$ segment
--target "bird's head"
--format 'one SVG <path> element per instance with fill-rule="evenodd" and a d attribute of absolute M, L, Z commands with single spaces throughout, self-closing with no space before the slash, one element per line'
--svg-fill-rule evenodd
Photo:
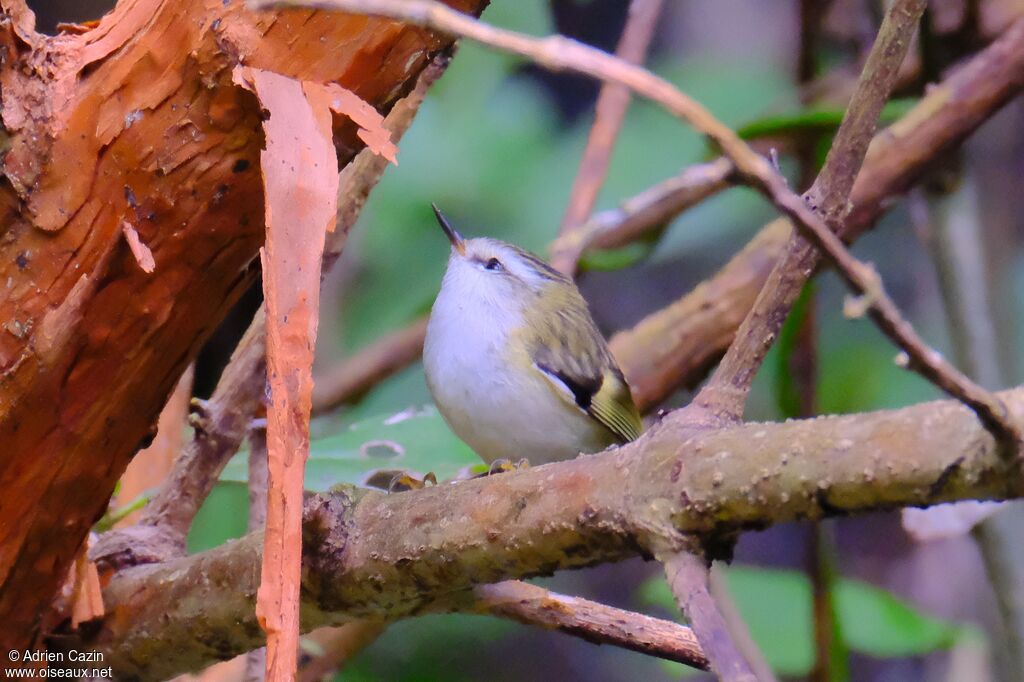
<path fill-rule="evenodd" d="M 573 287 L 571 280 L 537 256 L 516 246 L 491 238 L 464 238 L 434 204 L 434 213 L 452 248 L 441 290 L 455 289 L 454 293 L 465 301 L 513 309 L 532 305 L 554 294 L 564 287 Z"/>

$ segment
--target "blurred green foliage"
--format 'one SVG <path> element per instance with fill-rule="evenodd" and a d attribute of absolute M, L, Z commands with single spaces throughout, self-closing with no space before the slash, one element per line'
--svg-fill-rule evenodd
<path fill-rule="evenodd" d="M 724 570 L 731 595 L 756 644 L 765 655 L 770 666 L 778 675 L 803 676 L 810 671 L 814 661 L 812 594 L 809 578 L 796 571 L 744 566 L 732 566 Z M 950 623 L 924 614 L 885 591 L 857 580 L 839 579 L 836 592 L 836 609 L 840 625 L 851 650 L 877 658 L 892 658 L 914 656 L 952 647 L 961 638 L 980 638 L 980 632 L 971 626 Z M 674 599 L 665 581 L 659 577 L 646 582 L 640 590 L 640 600 L 677 613 Z M 684 671 L 684 666 L 666 662 L 676 672 Z"/>

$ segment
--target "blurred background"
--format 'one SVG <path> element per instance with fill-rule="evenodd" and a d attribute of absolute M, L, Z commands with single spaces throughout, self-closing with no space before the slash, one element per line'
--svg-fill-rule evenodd
<path fill-rule="evenodd" d="M 583 79 L 551 74 L 473 45 L 463 45 L 400 145 L 399 162 L 377 187 L 324 291 L 317 370 L 321 375 L 383 334 L 403 328 L 430 309 L 449 250 L 428 208 L 436 201 L 464 234 L 495 236 L 544 254 L 557 232 L 592 119 L 597 84 Z M 772 667 L 782 678 L 808 678 L 815 667 L 814 602 L 830 596 L 833 664 L 813 672 L 815 680 L 983 680 L 999 674 L 1004 647 L 998 606 L 982 560 L 985 532 L 919 543 L 909 537 L 895 511 L 810 525 L 792 524 L 743 535 L 726 578 L 737 607 Z M 856 77 L 885 5 L 875 0 L 668 0 L 647 63 L 732 126 L 781 120 L 778 145 L 784 171 L 798 190 L 812 177 L 844 105 L 833 84 Z M 1024 208 L 1019 185 L 1024 167 L 1024 111 L 1017 100 L 991 120 L 917 191 L 894 202 L 888 214 L 854 249 L 859 258 L 875 263 L 898 305 L 933 346 L 955 358 L 956 320 L 946 313 L 935 236 L 951 229 L 979 249 L 976 262 L 989 293 L 985 324 L 991 325 L 990 374 L 980 379 L 993 388 L 1017 385 L 1024 379 Z M 356 657 L 338 680 L 669 680 L 684 674 L 683 666 L 491 618 L 447 615 L 396 623 Z M 685 213 L 646 244 L 586 257 L 578 280 L 600 326 L 609 335 L 680 297 L 722 265 L 776 214 L 768 204 L 747 189 L 731 189 Z M 814 344 L 777 343 L 759 376 L 747 415 L 753 421 L 797 417 L 792 364 L 816 355 L 813 402 L 816 412 L 834 414 L 897 407 L 940 397 L 933 387 L 895 365 L 893 347 L 868 321 L 844 319 L 844 288 L 833 274 L 822 274 L 807 299 Z M 308 487 L 319 490 L 341 481 L 359 481 L 380 464 L 361 445 L 380 438 L 399 442 L 405 452 L 385 467 L 447 473 L 474 461 L 433 410 L 418 362 L 316 421 Z M 635 100 L 626 119 L 597 208 L 608 208 L 710 154 L 703 139 L 652 105 Z M 931 2 L 928 40 L 917 46 L 897 97 L 909 101 L 959 59 L 992 38 L 1021 7 L 1009 2 Z M 540 35 L 556 31 L 613 51 L 629 7 L 626 0 L 494 0 L 483 18 L 498 25 Z M 680 618 L 656 565 L 636 560 L 537 581 L 552 589 L 667 618 Z M 193 528 L 191 549 L 209 548 L 246 531 L 245 459 L 233 462 Z M 260 300 L 258 288 L 249 294 L 204 352 L 197 366 L 196 394 L 209 394 L 228 353 Z M 98 18 L 111 3 L 88 0 L 34 0 L 41 30 L 53 31 L 57 22 Z M 1017 505 L 1002 507 L 993 523 L 1019 532 L 1021 509 Z M 800 123 L 811 105 L 832 115 L 832 124 L 806 126 Z M 812 42 L 800 30 L 807 16 L 819 23 Z M 682 390 L 665 407 L 685 404 L 691 395 Z"/>

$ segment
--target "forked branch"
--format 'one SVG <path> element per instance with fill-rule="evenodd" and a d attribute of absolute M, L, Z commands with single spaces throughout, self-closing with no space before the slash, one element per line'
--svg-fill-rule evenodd
<path fill-rule="evenodd" d="M 874 134 L 879 115 L 888 98 L 924 8 L 925 0 L 897 0 L 886 13 L 839 129 L 821 170 L 804 197 L 832 232 L 838 233 L 848 212 L 850 195 Z M 799 235 L 794 234 L 717 369 L 694 402 L 723 418 L 735 420 L 741 418 L 752 382 L 791 308 L 821 259 L 817 248 Z M 843 249 L 836 254 L 847 255 Z"/>

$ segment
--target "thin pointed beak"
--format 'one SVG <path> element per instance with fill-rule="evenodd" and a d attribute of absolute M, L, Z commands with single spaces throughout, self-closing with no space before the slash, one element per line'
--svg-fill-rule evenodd
<path fill-rule="evenodd" d="M 436 204 L 431 203 L 436 218 L 438 222 L 454 249 L 458 252 L 460 256 L 465 256 L 465 243 L 463 238 L 459 232 L 452 226 Z"/>

